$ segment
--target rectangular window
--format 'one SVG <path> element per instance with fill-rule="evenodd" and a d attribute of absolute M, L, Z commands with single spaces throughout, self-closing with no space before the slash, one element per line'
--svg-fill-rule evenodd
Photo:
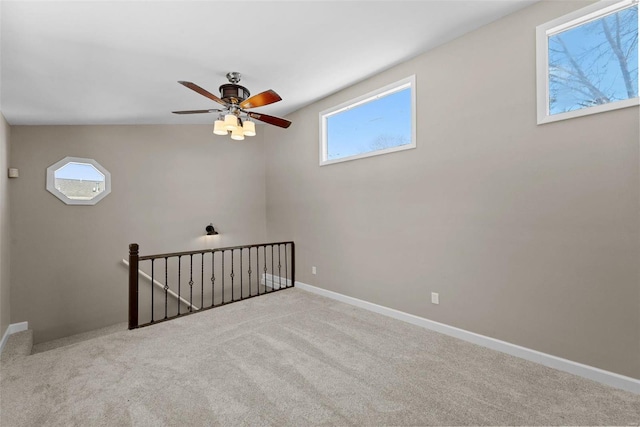
<path fill-rule="evenodd" d="M 615 3 L 602 1 L 537 27 L 537 60 L 538 124 L 638 105 L 638 83 L 639 79 L 638 60 L 638 0 L 625 0 Z"/>
<path fill-rule="evenodd" d="M 415 125 L 415 76 L 410 77 L 327 110 L 320 113 L 320 166 L 408 149 L 416 148 Z"/>

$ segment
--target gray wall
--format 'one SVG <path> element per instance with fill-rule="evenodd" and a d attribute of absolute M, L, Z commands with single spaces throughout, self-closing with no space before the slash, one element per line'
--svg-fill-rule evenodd
<path fill-rule="evenodd" d="M 90 330 L 127 320 L 127 271 L 120 263 L 128 254 L 128 243 L 139 242 L 141 254 L 149 254 L 253 243 L 265 240 L 265 162 L 261 131 L 253 138 L 239 143 L 212 134 L 211 126 L 12 126 L 11 131 L 12 145 L 11 160 L 13 167 L 19 167 L 21 175 L 10 187 L 12 236 L 11 303 L 11 322 L 29 321 L 36 343 Z M 67 156 L 93 158 L 111 172 L 113 192 L 95 206 L 68 206 L 45 190 L 46 167 Z M 205 226 L 212 221 L 220 232 L 220 236 L 205 236 Z"/>
<path fill-rule="evenodd" d="M 0 338 L 3 336 L 10 323 L 10 265 L 9 246 L 10 238 L 9 215 L 9 191 L 7 169 L 9 166 L 10 144 L 9 137 L 10 129 L 2 114 L 0 112 Z"/>
<path fill-rule="evenodd" d="M 540 2 L 289 115 L 294 124 L 287 132 L 269 127 L 265 132 L 267 163 L 267 221 L 268 239 L 295 239 L 297 251 L 297 280 L 492 337 L 640 379 L 639 184 L 639 112 L 637 107 L 539 126 L 536 122 L 535 60 L 535 26 L 586 5 L 587 2 Z M 413 74 L 417 76 L 417 149 L 322 167 L 318 166 L 318 112 Z M 440 292 L 440 305 L 430 304 L 430 292 Z M 317 275 L 311 275 L 311 266 L 317 266 Z"/>

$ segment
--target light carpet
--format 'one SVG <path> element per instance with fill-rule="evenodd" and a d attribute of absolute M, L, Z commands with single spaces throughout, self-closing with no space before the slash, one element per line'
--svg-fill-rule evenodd
<path fill-rule="evenodd" d="M 636 425 L 640 424 L 640 396 L 603 385 L 293 288 L 134 331 L 124 331 L 6 362 L 0 367 L 0 421 L 3 426 L 115 426 L 362 425 Z"/>

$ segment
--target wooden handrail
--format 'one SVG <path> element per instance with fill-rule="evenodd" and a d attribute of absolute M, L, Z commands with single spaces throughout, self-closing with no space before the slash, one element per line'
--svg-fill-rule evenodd
<path fill-rule="evenodd" d="M 232 250 L 244 249 L 257 247 L 283 245 L 293 243 L 290 241 L 282 242 L 264 243 L 258 244 L 244 245 L 211 249 L 207 249 L 191 251 L 180 252 L 160 254 L 143 256 L 139 256 L 138 259 L 139 261 L 180 256 L 188 255 L 192 255 L 206 253 L 218 252 Z"/>

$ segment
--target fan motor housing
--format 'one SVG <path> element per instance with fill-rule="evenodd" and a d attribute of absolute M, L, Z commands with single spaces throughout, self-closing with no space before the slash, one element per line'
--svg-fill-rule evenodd
<path fill-rule="evenodd" d="M 250 97 L 250 92 L 244 87 L 239 85 L 233 84 L 224 84 L 219 87 L 221 98 L 225 102 L 234 104 L 238 104 Z"/>

